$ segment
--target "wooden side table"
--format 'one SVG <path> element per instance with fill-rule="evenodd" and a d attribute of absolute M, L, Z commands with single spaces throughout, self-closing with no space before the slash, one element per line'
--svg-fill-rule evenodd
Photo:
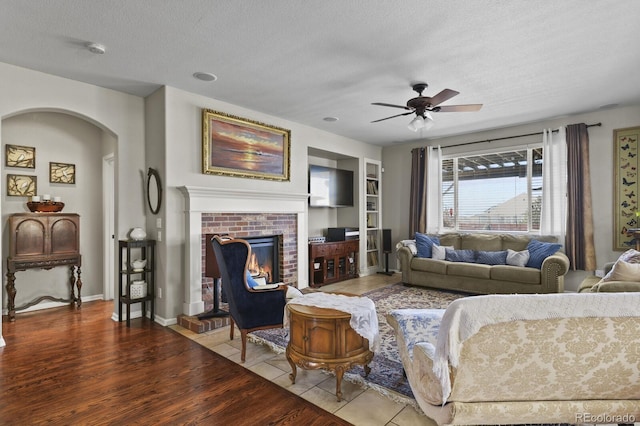
<path fill-rule="evenodd" d="M 292 372 L 289 377 L 294 384 L 297 372 L 296 366 L 306 369 L 326 369 L 332 371 L 336 374 L 336 394 L 338 403 L 342 398 L 341 385 L 344 372 L 355 365 L 364 365 L 365 375 L 370 373 L 369 364 L 375 354 L 369 350 L 369 341 L 353 330 L 350 325 L 351 314 L 337 310 L 304 305 L 288 304 L 287 308 L 290 314 L 290 328 L 289 343 L 286 349 L 286 357 L 292 368 Z"/>

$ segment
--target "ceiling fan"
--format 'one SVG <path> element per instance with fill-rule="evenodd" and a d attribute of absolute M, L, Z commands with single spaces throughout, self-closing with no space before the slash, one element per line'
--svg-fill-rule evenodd
<path fill-rule="evenodd" d="M 445 89 L 433 97 L 422 96 L 422 92 L 429 86 L 425 83 L 416 83 L 412 85 L 412 89 L 418 93 L 418 96 L 408 100 L 406 106 L 384 103 L 372 103 L 372 105 L 384 106 L 405 109 L 407 112 L 372 121 L 372 123 L 378 122 L 401 116 L 405 116 L 415 113 L 416 117 L 409 123 L 409 129 L 415 131 L 422 128 L 429 129 L 433 124 L 433 118 L 430 113 L 433 112 L 467 112 L 478 111 L 482 106 L 482 104 L 452 105 L 440 106 L 441 103 L 446 101 L 459 94 L 459 92 L 449 89 Z"/>

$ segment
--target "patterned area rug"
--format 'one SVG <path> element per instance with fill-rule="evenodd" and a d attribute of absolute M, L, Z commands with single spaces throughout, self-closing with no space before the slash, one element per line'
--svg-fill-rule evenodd
<path fill-rule="evenodd" d="M 463 293 L 441 291 L 418 287 L 408 286 L 398 283 L 362 294 L 374 301 L 378 317 L 381 340 L 381 349 L 376 352 L 370 365 L 371 371 L 368 377 L 364 378 L 364 370 L 361 366 L 357 366 L 345 373 L 344 379 L 364 386 L 373 388 L 395 400 L 415 405 L 415 400 L 407 380 L 403 377 L 401 361 L 397 349 L 395 337 L 392 327 L 387 324 L 385 317 L 388 312 L 394 309 L 405 308 L 446 308 L 452 301 L 468 295 Z M 257 343 L 266 344 L 278 353 L 283 353 L 288 343 L 288 330 L 282 329 L 259 330 L 249 334 L 249 339 Z"/>

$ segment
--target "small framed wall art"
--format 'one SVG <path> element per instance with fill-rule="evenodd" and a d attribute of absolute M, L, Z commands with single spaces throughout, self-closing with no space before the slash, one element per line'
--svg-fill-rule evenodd
<path fill-rule="evenodd" d="M 54 162 L 49 162 L 49 179 L 50 183 L 75 184 L 76 178 L 76 171 L 75 164 L 64 163 Z"/>
<path fill-rule="evenodd" d="M 37 194 L 37 176 L 21 175 L 11 174 L 7 174 L 7 194 L 10 196 L 33 196 Z"/>
<path fill-rule="evenodd" d="M 289 181 L 290 163 L 290 130 L 203 108 L 202 125 L 203 146 L 202 150 L 203 162 L 203 173 L 208 174 L 285 181 Z"/>
<path fill-rule="evenodd" d="M 35 168 L 35 160 L 36 148 L 32 147 L 6 144 L 5 149 L 5 166 L 10 167 L 28 168 L 33 169 Z"/>

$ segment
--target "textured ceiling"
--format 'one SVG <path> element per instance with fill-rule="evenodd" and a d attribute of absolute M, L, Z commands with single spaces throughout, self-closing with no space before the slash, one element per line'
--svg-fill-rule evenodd
<path fill-rule="evenodd" d="M 640 104 L 640 51 L 636 26 L 640 17 L 640 0 L 512 0 L 508 1 L 356 0 L 301 1 L 297 0 L 155 0 L 151 1 L 117 0 L 0 0 L 0 61 L 142 96 L 148 95 L 164 84 L 356 139 L 380 145 L 466 133 L 596 110 L 608 104 Z M 432 96 L 447 87 L 461 93 L 442 105 L 484 103 L 480 112 L 434 114 L 435 124 L 430 130 L 414 133 L 406 129 L 411 115 L 372 124 L 374 120 L 397 114 L 403 110 L 370 105 L 379 102 L 404 105 L 414 94 L 409 85 L 419 80 L 430 84 L 424 95 Z M 107 51 L 102 55 L 91 54 L 84 46 L 89 41 L 105 44 Z M 207 83 L 192 78 L 199 71 L 215 73 L 219 80 Z M 340 118 L 334 123 L 322 121 L 327 115 Z"/>

